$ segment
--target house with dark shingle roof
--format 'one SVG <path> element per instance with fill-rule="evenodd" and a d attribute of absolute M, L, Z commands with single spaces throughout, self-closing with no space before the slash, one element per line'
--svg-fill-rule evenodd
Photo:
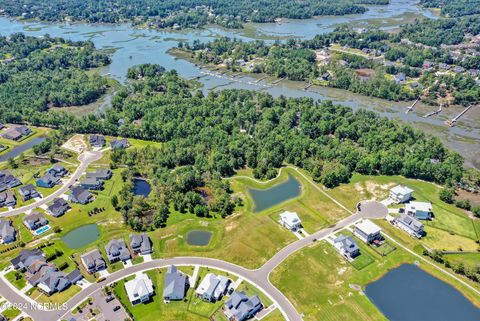
<path fill-rule="evenodd" d="M 118 140 L 112 140 L 110 143 L 110 145 L 113 150 L 118 149 L 122 149 L 127 148 L 130 146 L 128 140 L 125 138 Z"/>
<path fill-rule="evenodd" d="M 25 201 L 29 200 L 33 198 L 40 197 L 40 195 L 38 191 L 36 189 L 34 185 L 30 184 L 19 188 L 19 190 L 18 190 L 21 196 L 23 201 Z"/>
<path fill-rule="evenodd" d="M 23 137 L 29 136 L 32 132 L 32 130 L 26 126 L 20 125 L 16 125 L 18 126 L 12 126 L 3 133 L 2 135 L 5 139 L 14 140 L 16 141 L 21 139 Z"/>
<path fill-rule="evenodd" d="M 60 292 L 66 290 L 71 284 L 65 273 L 57 271 L 53 271 L 43 275 L 39 281 L 37 286 L 40 290 L 48 295 L 50 295 L 56 292 Z"/>
<path fill-rule="evenodd" d="M 130 259 L 131 257 L 130 253 L 124 241 L 120 239 L 116 239 L 109 241 L 105 247 L 108 259 L 110 263 L 114 263 L 118 261 L 122 261 L 124 262 Z"/>
<path fill-rule="evenodd" d="M 81 260 L 88 273 L 92 274 L 99 271 L 103 270 L 106 268 L 106 264 L 99 250 L 95 249 L 81 256 Z"/>
<path fill-rule="evenodd" d="M 134 254 L 140 254 L 144 255 L 153 253 L 152 252 L 152 246 L 151 241 L 147 234 L 145 233 L 141 233 L 143 234 L 130 234 L 130 246 Z"/>
<path fill-rule="evenodd" d="M 183 300 L 187 291 L 189 287 L 189 281 L 188 277 L 184 274 L 178 271 L 174 265 L 168 266 L 167 272 L 165 276 L 164 293 L 164 300 L 170 301 L 177 300 Z"/>
<path fill-rule="evenodd" d="M 69 200 L 74 203 L 83 204 L 83 205 L 88 203 L 94 200 L 94 196 L 87 190 L 80 186 L 75 187 L 71 188 L 71 193 L 69 196 Z"/>
<path fill-rule="evenodd" d="M 424 224 L 423 224 L 414 217 L 408 215 L 404 213 L 402 213 L 399 218 L 397 218 L 395 222 L 398 227 L 413 236 L 420 239 L 424 234 Z"/>
<path fill-rule="evenodd" d="M 14 242 L 16 239 L 16 232 L 10 220 L 0 219 L 0 243 L 7 244 Z"/>
<path fill-rule="evenodd" d="M 99 180 L 109 180 L 112 176 L 113 174 L 111 170 L 109 169 L 98 169 L 94 172 L 89 172 L 86 174 L 87 178 L 93 178 Z"/>
<path fill-rule="evenodd" d="M 41 250 L 37 249 L 23 249 L 19 254 L 19 255 L 10 261 L 14 268 L 21 271 L 25 271 L 33 262 L 39 259 L 44 259 L 44 254 Z"/>
<path fill-rule="evenodd" d="M 55 217 L 58 217 L 64 214 L 70 209 L 70 204 L 69 206 L 68 202 L 61 198 L 56 198 L 52 204 L 47 208 L 47 213 Z"/>
<path fill-rule="evenodd" d="M 36 180 L 36 185 L 39 187 L 47 188 L 51 188 L 57 185 L 61 182 L 59 178 L 49 173 L 46 173 L 46 174 Z"/>
<path fill-rule="evenodd" d="M 3 170 L 1 171 L 0 172 L 0 192 L 2 192 L 8 189 L 21 185 L 21 181 L 15 177 L 7 170 Z"/>
<path fill-rule="evenodd" d="M 262 303 L 258 296 L 254 296 L 248 297 L 242 290 L 241 292 L 235 291 L 225 303 L 224 308 L 224 313 L 228 320 L 233 321 L 242 321 L 247 320 L 254 317 L 263 307 Z"/>
<path fill-rule="evenodd" d="M 100 135 L 90 135 L 89 138 L 90 145 L 93 147 L 104 147 L 106 141 L 104 136 Z"/>
<path fill-rule="evenodd" d="M 16 204 L 16 197 L 14 192 L 12 191 L 3 191 L 5 192 L 0 192 L 0 207 L 14 207 Z"/>
<path fill-rule="evenodd" d="M 68 174 L 68 170 L 63 166 L 59 164 L 56 164 L 47 170 L 47 174 L 48 173 L 53 176 L 59 178 L 66 176 Z"/>
<path fill-rule="evenodd" d="M 91 190 L 98 190 L 103 189 L 104 182 L 101 180 L 91 177 L 87 177 L 82 181 L 80 182 L 80 186 L 86 189 Z"/>
<path fill-rule="evenodd" d="M 48 224 L 48 221 L 42 214 L 35 212 L 33 214 L 27 215 L 23 218 L 23 222 L 26 227 L 30 230 L 35 230 L 39 228 Z"/>

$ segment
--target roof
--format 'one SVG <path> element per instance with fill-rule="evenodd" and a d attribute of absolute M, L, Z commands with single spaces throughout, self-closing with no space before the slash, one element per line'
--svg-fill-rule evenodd
<path fill-rule="evenodd" d="M 403 213 L 401 214 L 400 215 L 399 220 L 405 225 L 407 226 L 414 231 L 418 233 L 418 232 L 422 231 L 424 226 L 421 222 L 414 218 L 404 213 Z"/>
<path fill-rule="evenodd" d="M 208 273 L 204 278 L 198 287 L 196 291 L 197 294 L 203 295 L 204 293 L 208 295 L 209 296 L 213 296 L 214 294 L 215 289 L 221 281 L 212 273 Z"/>
<path fill-rule="evenodd" d="M 19 188 L 19 192 L 23 195 L 26 194 L 33 194 L 37 192 L 37 191 L 34 185 L 30 184 L 27 185 Z"/>
<path fill-rule="evenodd" d="M 37 223 L 37 222 L 42 224 L 43 225 L 47 224 L 48 222 L 45 217 L 41 214 L 37 212 L 35 212 L 31 214 L 26 216 L 23 218 L 23 222 L 29 225 L 31 225 Z"/>
<path fill-rule="evenodd" d="M 358 246 L 356 242 L 349 236 L 346 236 L 342 234 L 341 234 L 336 238 L 334 239 L 334 243 L 339 243 L 343 246 L 342 247 L 346 252 L 351 253 L 355 252 L 358 250 Z"/>
<path fill-rule="evenodd" d="M 130 234 L 130 246 L 134 249 L 138 249 L 142 252 L 150 251 L 152 247 L 151 242 L 147 234 L 145 233 L 141 233 L 143 234 Z"/>
<path fill-rule="evenodd" d="M 404 195 L 410 194 L 414 192 L 415 191 L 405 186 L 401 185 L 398 185 L 389 190 L 395 194 L 399 194 Z"/>
<path fill-rule="evenodd" d="M 35 261 L 35 260 L 43 258 L 43 253 L 41 250 L 37 249 L 23 249 L 19 254 L 18 256 L 11 260 L 12 265 L 17 266 L 20 264 L 22 264 L 27 267 Z"/>
<path fill-rule="evenodd" d="M 92 177 L 86 177 L 81 183 L 82 185 L 86 185 L 93 186 L 102 185 L 103 183 L 102 181 L 97 179 L 98 178 Z"/>
<path fill-rule="evenodd" d="M 287 224 L 291 226 L 302 223 L 301 222 L 301 221 L 297 214 L 298 213 L 286 211 L 280 214 L 280 216 L 281 220 Z"/>
<path fill-rule="evenodd" d="M 136 275 L 135 279 L 129 281 L 125 283 L 125 288 L 130 302 L 133 302 L 144 296 L 149 295 L 149 296 L 153 294 L 153 284 L 149 277 L 145 273 L 141 273 Z"/>
<path fill-rule="evenodd" d="M 121 239 L 113 239 L 115 240 L 110 240 L 105 247 L 107 254 L 109 258 L 114 257 L 119 257 L 123 259 L 128 257 L 129 258 L 130 257 L 130 253 L 127 248 L 125 242 Z"/>
<path fill-rule="evenodd" d="M 177 268 L 173 265 L 168 267 L 167 272 L 165 277 L 164 294 L 164 298 L 183 298 L 185 295 L 185 290 L 187 281 L 187 277 L 182 273 L 178 272 Z"/>
<path fill-rule="evenodd" d="M 431 212 L 432 210 L 432 204 L 428 202 L 418 202 L 414 201 L 407 204 L 406 205 L 406 210 L 409 211 L 416 211 Z"/>
<path fill-rule="evenodd" d="M 73 197 L 80 202 L 86 201 L 92 196 L 90 192 L 82 187 L 80 186 L 76 186 L 71 189 L 71 196 Z"/>
<path fill-rule="evenodd" d="M 368 235 L 373 234 L 375 234 L 381 231 L 381 228 L 369 220 L 363 220 L 363 221 L 356 224 L 355 227 L 363 232 Z"/>
<path fill-rule="evenodd" d="M 99 250 L 95 249 L 81 256 L 81 259 L 86 267 L 89 269 L 91 269 L 95 268 L 99 265 L 105 265 L 105 262 Z"/>
<path fill-rule="evenodd" d="M 258 296 L 254 296 L 248 297 L 242 290 L 241 292 L 235 291 L 230 297 L 230 299 L 225 302 L 225 306 L 226 314 L 229 319 L 233 317 L 236 320 L 243 320 L 247 317 L 251 315 L 251 313 L 258 310 L 259 306 L 261 306 L 261 302 Z"/>
<path fill-rule="evenodd" d="M 15 229 L 14 229 L 10 220 L 6 220 L 0 219 L 0 238 L 3 240 L 14 240 L 15 238 Z"/>
<path fill-rule="evenodd" d="M 47 210 L 53 214 L 56 215 L 62 214 L 66 212 L 70 207 L 67 201 L 66 201 L 62 198 L 56 198 L 53 203 L 49 206 L 48 206 Z"/>

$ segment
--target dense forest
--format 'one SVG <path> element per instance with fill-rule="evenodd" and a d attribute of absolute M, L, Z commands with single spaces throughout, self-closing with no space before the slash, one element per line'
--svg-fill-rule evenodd
<path fill-rule="evenodd" d="M 304 0 L 300 2 L 295 0 L 239 0 L 235 1 L 221 0 L 112 0 L 104 1 L 88 0 L 0 0 L 0 6 L 9 16 L 22 17 L 27 19 L 34 18 L 47 21 L 61 21 L 67 19 L 79 21 L 110 23 L 115 23 L 123 21 L 132 21 L 136 24 L 148 23 L 149 26 L 162 28 L 171 27 L 201 27 L 208 23 L 216 23 L 226 27 L 235 28 L 241 27 L 243 23 L 248 21 L 259 22 L 272 22 L 278 18 L 290 18 L 303 19 L 321 15 L 341 15 L 357 13 L 363 13 L 367 10 L 364 4 L 388 4 L 390 0 L 340 0 L 336 1 L 324 0 Z"/>
<path fill-rule="evenodd" d="M 41 38 L 29 37 L 19 33 L 6 37 L 0 37 L 0 119 L 13 119 L 43 111 L 51 107 L 61 107 L 87 104 L 96 100 L 105 92 L 107 85 L 106 79 L 96 75 L 87 75 L 86 70 L 108 64 L 110 60 L 107 55 L 96 50 L 91 42 L 72 42 L 59 38 L 52 38 L 47 35 Z"/>
<path fill-rule="evenodd" d="M 454 17 L 458 17 L 467 15 L 478 14 L 480 13 L 480 0 L 421 0 L 420 3 L 423 6 L 429 8 L 436 8 L 441 9 L 441 13 L 443 16 Z"/>

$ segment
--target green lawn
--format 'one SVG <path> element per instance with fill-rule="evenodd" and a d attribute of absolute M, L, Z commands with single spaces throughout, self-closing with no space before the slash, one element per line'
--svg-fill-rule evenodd
<path fill-rule="evenodd" d="M 6 279 L 18 289 L 20 289 L 24 288 L 27 284 L 23 274 L 19 272 L 15 271 L 9 271 L 5 276 Z M 16 277 L 17 273 L 20 277 L 18 280 Z"/>
<path fill-rule="evenodd" d="M 50 296 L 46 295 L 39 291 L 40 290 L 35 289 L 29 293 L 29 296 L 39 303 L 43 303 L 62 304 L 66 302 L 82 290 L 78 285 L 73 285 L 64 291 L 55 293 Z"/>
<path fill-rule="evenodd" d="M 7 320 L 12 320 L 14 319 L 21 314 L 21 311 L 17 308 L 12 306 L 8 308 L 1 313 Z"/>
<path fill-rule="evenodd" d="M 236 290 L 237 291 L 243 291 L 249 296 L 257 295 L 260 299 L 262 303 L 265 307 L 269 307 L 269 306 L 274 303 L 261 291 L 248 282 L 244 280 L 239 286 Z"/>

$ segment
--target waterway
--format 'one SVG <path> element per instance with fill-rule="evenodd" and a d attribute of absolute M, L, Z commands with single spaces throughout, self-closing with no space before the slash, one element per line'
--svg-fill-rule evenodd
<path fill-rule="evenodd" d="M 87 224 L 89 225 L 84 225 L 77 228 L 71 231 L 62 237 L 62 241 L 71 249 L 78 249 L 88 245 L 92 243 L 98 239 L 100 235 L 99 229 L 97 224 Z"/>
<path fill-rule="evenodd" d="M 285 19 L 280 23 L 258 24 L 247 24 L 245 29 L 237 30 L 230 30 L 215 26 L 199 30 L 171 31 L 136 29 L 127 24 L 105 25 L 106 24 L 58 23 L 52 24 L 36 22 L 21 22 L 0 17 L 0 34 L 5 35 L 20 32 L 35 36 L 48 34 L 74 40 L 92 40 L 97 48 L 113 50 L 112 63 L 108 66 L 101 69 L 101 73 L 124 83 L 126 79 L 126 73 L 129 67 L 143 63 L 156 63 L 178 71 L 181 76 L 188 78 L 203 76 L 199 81 L 203 84 L 203 90 L 219 90 L 227 88 L 236 88 L 266 91 L 274 96 L 284 95 L 294 97 L 307 96 L 314 99 L 329 100 L 357 109 L 364 108 L 377 111 L 382 115 L 391 118 L 397 118 L 440 137 L 448 146 L 456 150 L 466 158 L 469 164 L 480 168 L 480 108 L 471 111 L 459 121 L 457 126 L 450 128 L 443 123 L 455 115 L 462 109 L 451 108 L 434 117 L 424 118 L 423 115 L 435 108 L 418 104 L 412 113 L 404 113 L 409 103 L 397 103 L 353 94 L 346 91 L 320 87 L 312 87 L 307 91 L 302 90 L 305 85 L 297 82 L 283 81 L 273 87 L 269 79 L 256 83 L 257 77 L 244 75 L 236 77 L 212 73 L 188 61 L 174 57 L 167 52 L 177 45 L 179 41 L 208 41 L 221 36 L 236 37 L 244 40 L 263 39 L 270 41 L 292 37 L 309 39 L 320 33 L 330 32 L 337 26 L 347 23 L 355 27 L 378 26 L 385 29 L 395 28 L 416 18 L 435 18 L 431 11 L 417 6 L 418 0 L 392 0 L 388 6 L 368 6 L 369 10 L 365 14 L 357 15 L 319 17 L 305 20 L 293 20 Z"/>
<path fill-rule="evenodd" d="M 254 202 L 254 212 L 258 213 L 259 212 L 266 210 L 274 206 L 296 197 L 301 194 L 301 184 L 296 178 L 289 174 L 287 181 L 278 184 L 266 189 L 257 189 L 249 188 L 248 191 Z"/>
<path fill-rule="evenodd" d="M 6 153 L 0 156 L 0 162 L 6 161 L 10 158 L 14 158 L 18 156 L 22 153 L 46 140 L 46 138 L 44 137 L 36 137 L 21 145 L 16 146 Z"/>
<path fill-rule="evenodd" d="M 480 320 L 480 309 L 476 307 L 469 301 L 458 291 L 450 285 L 432 276 L 414 265 L 409 264 L 405 264 L 389 272 L 380 279 L 368 285 L 365 292 L 368 297 L 389 320 L 416 321 L 420 320 L 425 321 L 467 321 Z"/>

